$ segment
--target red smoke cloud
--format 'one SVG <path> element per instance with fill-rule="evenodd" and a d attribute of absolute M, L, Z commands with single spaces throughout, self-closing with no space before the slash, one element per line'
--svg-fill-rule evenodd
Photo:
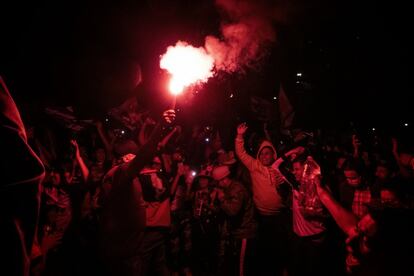
<path fill-rule="evenodd" d="M 183 90 L 183 88 L 199 82 L 206 82 L 209 78 L 213 76 L 214 72 L 223 71 L 230 73 L 242 71 L 247 67 L 255 66 L 259 60 L 267 54 L 266 50 L 268 45 L 274 42 L 276 38 L 273 23 L 278 17 L 275 1 L 267 0 L 216 0 L 216 4 L 223 13 L 223 21 L 221 25 L 221 37 L 207 36 L 205 39 L 205 47 L 196 48 L 185 42 L 179 42 L 174 46 L 170 46 L 167 51 L 161 58 L 160 67 L 167 70 L 172 76 L 170 86 L 170 90 L 175 93 Z"/>
<path fill-rule="evenodd" d="M 276 37 L 272 24 L 273 17 L 272 13 L 274 9 L 269 6 L 268 1 L 254 1 L 221 0 L 217 0 L 215 4 L 225 13 L 226 21 L 221 26 L 221 31 L 222 37 L 207 36 L 205 40 L 205 47 L 208 53 L 214 58 L 216 70 L 220 70 L 232 73 L 255 64 L 265 53 L 266 45 L 275 41 Z"/>

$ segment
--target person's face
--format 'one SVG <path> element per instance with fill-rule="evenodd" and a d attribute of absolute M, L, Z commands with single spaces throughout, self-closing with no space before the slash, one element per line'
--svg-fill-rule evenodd
<path fill-rule="evenodd" d="M 220 149 L 222 147 L 222 143 L 220 138 L 215 138 L 213 141 L 212 146 L 213 150 L 217 150 L 216 151 Z"/>
<path fill-rule="evenodd" d="M 158 171 L 160 171 L 162 168 L 162 166 L 160 162 L 158 162 L 154 161 L 153 163 L 152 161 L 152 168 Z"/>
<path fill-rule="evenodd" d="M 382 166 L 378 166 L 376 169 L 376 171 L 375 176 L 380 180 L 385 180 L 389 177 L 389 173 L 390 174 L 388 169 L 387 168 Z"/>
<path fill-rule="evenodd" d="M 61 177 L 59 173 L 55 171 L 52 171 L 50 174 L 50 179 L 53 185 L 59 185 L 61 182 Z"/>
<path fill-rule="evenodd" d="M 226 160 L 227 157 L 225 153 L 220 153 L 217 158 L 218 162 L 221 164 L 223 164 Z"/>
<path fill-rule="evenodd" d="M 204 189 L 208 187 L 209 183 L 209 179 L 204 177 L 200 177 L 199 180 L 199 185 L 200 189 Z"/>
<path fill-rule="evenodd" d="M 357 187 L 361 185 L 361 177 L 356 171 L 352 170 L 345 170 L 344 173 L 346 179 L 348 184 L 349 185 L 353 187 Z"/>
<path fill-rule="evenodd" d="M 338 169 L 342 168 L 342 167 L 346 160 L 346 158 L 342 157 L 338 159 L 337 162 L 337 167 Z"/>
<path fill-rule="evenodd" d="M 231 182 L 231 180 L 229 178 L 225 177 L 219 180 L 217 180 L 218 186 L 221 188 L 227 188 Z"/>
<path fill-rule="evenodd" d="M 304 165 L 299 162 L 294 162 L 293 165 L 293 173 L 297 181 L 301 181 L 301 180 L 303 173 Z"/>
<path fill-rule="evenodd" d="M 106 154 L 104 149 L 97 149 L 96 152 L 96 160 L 99 162 L 104 162 L 106 158 Z"/>
<path fill-rule="evenodd" d="M 172 157 L 175 162 L 179 162 L 183 161 L 183 157 L 182 156 L 179 152 L 175 152 Z"/>
<path fill-rule="evenodd" d="M 396 195 L 394 192 L 389 190 L 383 189 L 380 194 L 381 198 L 381 202 L 383 203 L 392 202 L 397 202 L 398 200 L 397 196 Z"/>
<path fill-rule="evenodd" d="M 274 153 L 272 149 L 268 148 L 263 148 L 259 155 L 259 160 L 262 164 L 262 165 L 266 166 L 270 166 L 274 161 Z"/>
<path fill-rule="evenodd" d="M 70 181 L 72 176 L 72 175 L 69 171 L 65 171 L 64 174 L 64 176 L 67 183 L 68 181 L 68 183 L 72 181 Z"/>

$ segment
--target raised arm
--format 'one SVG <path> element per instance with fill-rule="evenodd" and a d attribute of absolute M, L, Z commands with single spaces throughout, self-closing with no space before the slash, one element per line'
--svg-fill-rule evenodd
<path fill-rule="evenodd" d="M 82 176 L 85 183 L 87 182 L 89 175 L 89 170 L 81 156 L 80 152 L 79 147 L 76 140 L 71 140 L 71 144 L 74 146 L 75 150 L 75 157 L 78 164 L 81 170 Z"/>
<path fill-rule="evenodd" d="M 128 163 L 127 168 L 127 174 L 129 177 L 133 177 L 137 175 L 142 168 L 151 161 L 155 154 L 157 150 L 158 144 L 162 138 L 163 128 L 162 126 L 166 124 L 171 124 L 175 119 L 175 110 L 168 110 L 163 113 L 163 119 L 162 123 L 157 124 L 155 128 L 147 142 L 139 148 L 135 155 L 138 156 Z"/>
<path fill-rule="evenodd" d="M 247 123 L 241 123 L 237 128 L 237 135 L 235 141 L 235 151 L 237 156 L 240 160 L 248 169 L 249 170 L 254 170 L 258 168 L 257 160 L 250 156 L 246 151 L 244 145 L 244 135 L 248 128 L 249 127 L 245 124 Z"/>
<path fill-rule="evenodd" d="M 174 196 L 176 192 L 178 185 L 179 179 L 180 181 L 181 176 L 184 176 L 186 172 L 186 168 L 185 168 L 184 164 L 181 163 L 178 165 L 178 169 L 173 181 L 172 185 L 170 190 L 171 196 Z"/>
<path fill-rule="evenodd" d="M 156 123 L 156 122 L 152 120 L 152 119 L 148 117 L 144 122 L 141 127 L 139 131 L 138 138 L 139 143 L 140 145 L 144 145 L 147 141 L 146 133 L 147 127 L 151 125 L 155 125 Z"/>
<path fill-rule="evenodd" d="M 179 127 L 177 126 L 175 126 L 161 141 L 158 145 L 159 148 L 164 148 L 171 138 L 178 130 Z"/>
<path fill-rule="evenodd" d="M 305 152 L 305 148 L 300 146 L 300 147 L 295 148 L 287 152 L 277 159 L 272 166 L 272 167 L 280 172 L 286 182 L 292 186 L 292 188 L 297 189 L 299 188 L 300 184 L 293 175 L 288 168 L 288 167 L 297 156 L 301 155 Z"/>
<path fill-rule="evenodd" d="M 332 196 L 328 190 L 321 186 L 319 177 L 316 182 L 317 191 L 319 198 L 324 205 L 332 216 L 336 222 L 339 227 L 349 236 L 355 235 L 355 231 L 358 222 L 358 218 L 351 212 L 347 210 L 338 203 Z"/>

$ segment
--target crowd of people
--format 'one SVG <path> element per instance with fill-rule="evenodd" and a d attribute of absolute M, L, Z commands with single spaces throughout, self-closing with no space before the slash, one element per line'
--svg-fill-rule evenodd
<path fill-rule="evenodd" d="M 175 110 L 166 110 L 159 119 L 151 118 L 148 113 L 136 114 L 135 129 L 128 135 L 118 135 L 104 123 L 97 121 L 76 138 L 66 135 L 66 141 L 45 146 L 37 135 L 35 126 L 29 130 L 25 143 L 40 159 L 18 165 L 23 173 L 27 166 L 45 166 L 45 175 L 40 187 L 41 196 L 38 226 L 30 250 L 30 273 L 34 275 L 337 275 L 407 275 L 413 255 L 412 221 L 414 208 L 413 187 L 414 157 L 409 150 L 402 149 L 397 139 L 379 139 L 369 144 L 357 134 L 308 132 L 298 131 L 283 140 L 264 131 L 261 140 L 247 139 L 252 136 L 247 123 L 242 123 L 235 128 L 232 147 L 225 148 L 219 131 L 213 126 L 180 126 L 175 123 Z M 26 203 L 25 212 L 37 207 Z M 15 178 L 6 176 L 5 180 L 15 184 Z M 17 148 L 22 145 L 9 143 Z"/>

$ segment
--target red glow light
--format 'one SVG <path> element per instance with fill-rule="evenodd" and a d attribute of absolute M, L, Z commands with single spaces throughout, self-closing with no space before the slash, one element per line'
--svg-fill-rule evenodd
<path fill-rule="evenodd" d="M 171 46 L 167 48 L 167 52 L 161 56 L 160 64 L 160 68 L 167 70 L 171 75 L 171 79 L 169 85 L 169 89 L 173 95 L 178 95 L 184 90 L 184 88 L 196 83 L 205 82 L 214 75 L 213 69 L 214 65 L 214 60 L 206 51 L 203 47 L 197 48 L 194 47 L 185 42 L 178 41 L 175 46 Z"/>

